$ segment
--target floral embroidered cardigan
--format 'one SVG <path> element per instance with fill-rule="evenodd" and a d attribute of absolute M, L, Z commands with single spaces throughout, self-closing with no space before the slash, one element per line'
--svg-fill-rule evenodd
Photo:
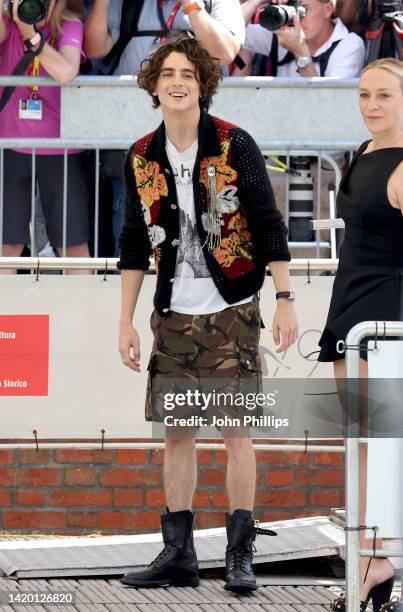
<path fill-rule="evenodd" d="M 287 230 L 275 203 L 262 154 L 251 136 L 244 130 L 202 112 L 200 120 L 198 139 L 199 145 L 193 173 L 193 188 L 197 227 L 208 267 L 219 292 L 229 304 L 239 301 L 257 292 L 263 284 L 267 262 L 291 259 L 287 246 Z M 173 278 L 175 274 L 177 248 L 179 244 L 179 214 L 175 182 L 165 149 L 165 128 L 163 122 L 157 130 L 134 143 L 126 156 L 125 165 L 126 198 L 125 207 L 125 220 L 120 239 L 120 258 L 117 268 L 148 270 L 150 256 L 153 251 L 158 274 L 154 305 L 161 315 L 169 312 Z M 207 245 L 206 221 L 211 193 L 206 169 L 213 167 L 215 171 L 216 190 L 221 220 L 221 237 L 217 246 L 210 250 Z"/>

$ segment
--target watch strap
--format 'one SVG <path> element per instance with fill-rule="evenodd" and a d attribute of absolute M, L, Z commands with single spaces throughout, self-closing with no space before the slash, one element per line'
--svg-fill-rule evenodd
<path fill-rule="evenodd" d="M 299 69 L 303 69 L 309 66 L 313 61 L 313 60 L 312 56 L 300 56 L 296 58 L 296 62 Z"/>
<path fill-rule="evenodd" d="M 45 44 L 45 37 L 42 31 L 38 30 L 34 36 L 30 39 L 27 39 L 23 41 L 27 52 L 34 56 L 38 55 L 42 51 Z M 37 49 L 33 49 L 37 45 L 39 45 Z"/>
<path fill-rule="evenodd" d="M 293 291 L 281 291 L 276 293 L 276 299 L 285 298 L 286 298 L 292 301 L 295 300 L 295 292 Z"/>

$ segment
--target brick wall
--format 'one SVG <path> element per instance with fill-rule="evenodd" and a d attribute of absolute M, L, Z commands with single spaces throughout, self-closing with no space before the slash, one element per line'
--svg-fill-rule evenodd
<path fill-rule="evenodd" d="M 98 532 L 105 534 L 150 532 L 158 529 L 160 513 L 165 505 L 162 484 L 163 450 L 126 449 L 106 450 L 80 449 L 20 449 L 4 450 L 0 451 L 0 531 L 80 534 Z M 257 451 L 258 473 L 254 517 L 266 521 L 286 519 L 328 513 L 329 508 L 344 505 L 344 454 L 340 452 Z M 199 450 L 198 454 L 199 472 L 199 484 L 194 500 L 194 510 L 201 511 L 197 515 L 197 528 L 203 528 L 223 526 L 227 502 L 224 484 L 225 478 L 226 451 Z"/>

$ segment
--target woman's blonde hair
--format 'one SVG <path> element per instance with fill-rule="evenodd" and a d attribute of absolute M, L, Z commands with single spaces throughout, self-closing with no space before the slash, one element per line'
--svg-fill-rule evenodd
<path fill-rule="evenodd" d="M 82 13 L 76 3 L 73 10 L 73 8 L 71 5 L 71 0 L 56 0 L 56 2 L 51 16 L 50 23 L 53 37 L 55 37 L 62 32 L 62 23 L 65 21 L 80 21 Z"/>
<path fill-rule="evenodd" d="M 397 77 L 399 79 L 402 90 L 403 88 L 403 61 L 393 58 L 381 58 L 367 65 L 361 72 L 361 76 L 366 72 L 372 69 L 382 69 Z"/>

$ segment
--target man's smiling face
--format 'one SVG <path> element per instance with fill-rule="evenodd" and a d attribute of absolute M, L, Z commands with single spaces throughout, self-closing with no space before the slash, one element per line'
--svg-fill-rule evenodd
<path fill-rule="evenodd" d="M 200 86 L 196 69 L 193 63 L 188 59 L 184 53 L 172 52 L 165 59 L 162 65 L 154 93 L 158 97 L 162 110 L 177 111 L 188 111 L 194 108 L 199 110 Z"/>

